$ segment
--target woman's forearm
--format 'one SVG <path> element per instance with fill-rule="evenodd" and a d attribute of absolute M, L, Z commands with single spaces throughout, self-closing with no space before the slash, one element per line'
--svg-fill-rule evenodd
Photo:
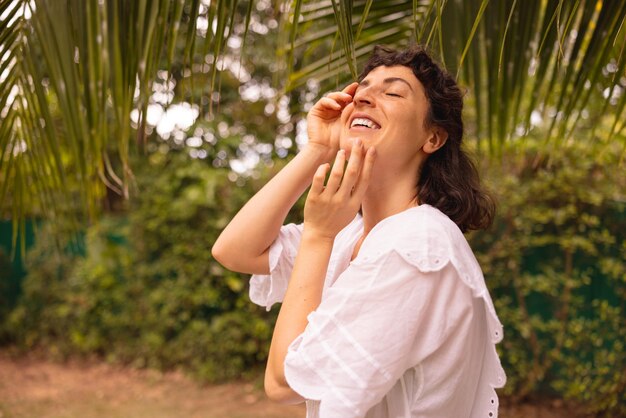
<path fill-rule="evenodd" d="M 284 362 L 290 344 L 303 332 L 307 325 L 307 316 L 319 306 L 329 260 L 333 245 L 333 240 L 326 237 L 320 237 L 307 230 L 305 225 L 301 243 L 286 293 L 276 324 L 270 348 L 265 377 L 265 389 L 270 399 L 280 402 L 287 403 L 301 402 L 302 398 L 289 387 L 286 381 L 284 371 Z"/>
<path fill-rule="evenodd" d="M 310 144 L 296 156 L 241 209 L 219 236 L 212 249 L 213 257 L 226 267 L 232 270 L 246 273 L 269 274 L 269 265 L 267 253 L 271 244 L 275 239 L 290 209 L 311 183 L 314 174 L 319 165 L 328 160 L 328 149 L 314 144 Z"/>
<path fill-rule="evenodd" d="M 315 173 L 304 210 L 304 228 L 299 248 L 287 289 L 274 331 L 269 354 L 265 377 L 265 388 L 269 398 L 281 402 L 297 402 L 303 399 L 290 388 L 286 380 L 284 366 L 289 346 L 306 328 L 308 315 L 320 306 L 323 288 L 335 237 L 356 215 L 368 185 L 375 156 L 375 151 L 373 147 L 365 154 L 361 140 L 356 140 L 353 145 L 351 155 L 346 168 L 345 163 L 345 152 L 341 149 L 337 154 L 327 182 L 325 182 L 326 173 L 329 167 L 325 164 L 319 167 Z"/>

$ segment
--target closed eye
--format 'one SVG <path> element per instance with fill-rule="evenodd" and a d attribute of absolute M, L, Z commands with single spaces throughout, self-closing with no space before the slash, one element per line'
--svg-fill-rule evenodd
<path fill-rule="evenodd" d="M 386 95 L 394 97 L 402 97 L 401 95 L 394 93 L 386 93 Z"/>

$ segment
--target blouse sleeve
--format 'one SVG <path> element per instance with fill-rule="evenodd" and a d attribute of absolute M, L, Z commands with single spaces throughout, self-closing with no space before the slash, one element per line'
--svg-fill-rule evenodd
<path fill-rule="evenodd" d="M 291 388 L 305 398 L 320 401 L 320 417 L 361 417 L 384 397 L 405 371 L 419 363 L 442 344 L 451 332 L 466 332 L 462 328 L 469 323 L 463 320 L 472 308 L 471 291 L 460 283 L 457 271 L 444 254 L 430 254 L 425 257 L 414 257 L 410 250 L 391 249 L 380 254 L 359 256 L 328 290 L 318 309 L 309 315 L 307 329 L 290 345 L 285 361 L 285 377 Z"/>
<path fill-rule="evenodd" d="M 252 275 L 250 282 L 250 286 L 249 295 L 252 302 L 258 305 L 266 307 L 269 312 L 273 303 L 282 302 L 287 289 L 288 283 L 294 264 L 301 238 L 302 232 L 302 224 L 288 224 L 281 227 L 280 231 L 277 237 L 270 247 L 269 256 L 270 275 Z"/>

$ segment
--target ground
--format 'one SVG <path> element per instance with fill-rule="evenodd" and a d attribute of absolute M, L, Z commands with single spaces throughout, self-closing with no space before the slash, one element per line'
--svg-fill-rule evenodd
<path fill-rule="evenodd" d="M 303 406 L 282 406 L 271 403 L 265 397 L 258 384 L 241 382 L 218 385 L 200 385 L 178 372 L 165 373 L 114 366 L 98 361 L 72 361 L 61 363 L 53 362 L 37 356 L 11 356 L 5 352 L 0 352 L 0 418 L 211 418 L 303 418 L 305 414 Z M 499 417 L 504 418 L 583 418 L 561 402 L 545 401 L 537 405 L 527 404 L 501 407 Z"/>

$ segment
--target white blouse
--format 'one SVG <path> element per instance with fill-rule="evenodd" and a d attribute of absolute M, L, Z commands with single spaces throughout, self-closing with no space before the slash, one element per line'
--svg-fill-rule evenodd
<path fill-rule="evenodd" d="M 307 400 L 307 418 L 406 418 L 410 417 L 431 418 L 492 418 L 498 416 L 498 398 L 494 388 L 504 387 L 506 378 L 494 345 L 502 339 L 503 331 L 484 281 L 480 267 L 461 231 L 446 215 L 430 205 L 421 205 L 384 219 L 375 226 L 364 240 L 356 258 L 350 261 L 355 246 L 363 231 L 363 220 L 359 214 L 335 239 L 319 307 L 309 315 L 307 328 L 289 347 L 285 363 L 285 377 L 291 388 Z M 269 309 L 284 297 L 300 242 L 303 225 L 287 224 L 269 250 L 270 275 L 255 275 L 251 277 L 250 297 L 253 302 Z"/>

